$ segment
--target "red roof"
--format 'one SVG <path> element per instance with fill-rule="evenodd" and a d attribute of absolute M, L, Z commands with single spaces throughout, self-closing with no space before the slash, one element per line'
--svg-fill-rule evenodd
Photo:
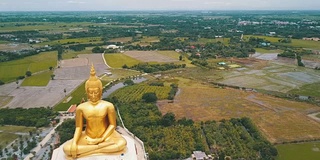
<path fill-rule="evenodd" d="M 73 105 L 71 105 L 67 111 L 69 113 L 74 113 L 76 111 L 77 105 L 75 104 Z"/>

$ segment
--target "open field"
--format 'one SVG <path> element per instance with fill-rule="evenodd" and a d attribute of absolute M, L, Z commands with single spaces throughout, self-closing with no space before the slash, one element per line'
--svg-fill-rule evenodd
<path fill-rule="evenodd" d="M 247 40 L 251 37 L 253 37 L 265 39 L 273 43 L 285 46 L 298 47 L 313 49 L 320 49 L 320 42 L 314 41 L 310 41 L 299 39 L 292 39 L 292 42 L 290 43 L 280 43 L 277 41 L 281 39 L 281 38 L 265 36 L 248 35 L 246 35 L 245 34 L 244 39 Z"/>
<path fill-rule="evenodd" d="M 19 22 L 19 24 L 23 24 L 25 26 L 16 26 L 17 23 L 15 22 L 8 22 L 4 23 L 1 23 L 2 25 L 0 32 L 22 31 L 32 31 L 37 30 L 35 31 L 52 32 L 56 33 L 59 32 L 64 32 L 79 31 L 84 30 L 88 27 L 86 26 L 92 25 L 92 23 L 86 22 L 74 22 L 70 23 L 44 22 L 37 22 L 37 24 L 35 25 L 28 25 L 29 22 Z"/>
<path fill-rule="evenodd" d="M 157 53 L 159 53 L 165 56 L 170 57 L 174 59 L 180 60 L 179 59 L 180 53 L 173 51 L 157 51 Z M 176 63 L 186 64 L 187 67 L 195 67 L 188 58 L 184 57 L 183 56 L 183 60 Z"/>
<path fill-rule="evenodd" d="M 175 59 L 174 59 L 170 57 L 165 56 L 156 52 L 157 51 L 126 51 L 124 54 L 133 58 L 139 60 L 143 62 L 166 62 L 175 62 L 180 61 Z"/>
<path fill-rule="evenodd" d="M 306 143 L 291 144 L 277 145 L 276 147 L 277 149 L 279 154 L 276 160 L 316 160 L 320 158 L 320 142 L 310 142 Z"/>
<path fill-rule="evenodd" d="M 190 44 L 203 44 L 203 45 L 207 43 L 215 43 L 220 41 L 221 42 L 226 45 L 228 45 L 230 40 L 230 38 L 217 38 L 213 39 L 205 38 L 200 38 L 197 42 L 193 42 Z"/>
<path fill-rule="evenodd" d="M 32 127 L 16 126 L 0 126 L 0 149 L 1 147 L 3 148 L 8 144 L 19 137 L 19 134 L 23 133 L 28 134 L 29 134 L 29 131 L 35 131 L 36 129 Z"/>
<path fill-rule="evenodd" d="M 62 59 L 70 59 L 78 57 L 79 54 L 91 54 L 92 52 L 92 48 L 94 47 L 86 47 L 86 49 L 81 51 L 77 51 L 69 50 L 65 51 L 62 55 Z"/>
<path fill-rule="evenodd" d="M 281 60 L 277 60 L 274 62 L 266 61 L 255 59 L 234 59 L 233 61 L 245 67 L 226 72 L 223 73 L 223 79 L 219 80 L 220 83 L 245 87 L 252 88 L 262 89 L 275 91 L 286 92 L 293 89 L 298 88 L 306 84 L 318 82 L 320 81 L 320 75 L 315 70 L 302 67 L 295 66 L 282 63 Z"/>
<path fill-rule="evenodd" d="M 61 44 L 76 43 L 102 43 L 101 37 L 88 37 L 84 38 L 80 38 L 64 39 L 58 40 L 47 42 L 40 43 L 37 45 L 50 45 Z"/>
<path fill-rule="evenodd" d="M 284 51 L 280 50 L 269 50 L 262 48 L 253 48 L 257 51 L 255 52 L 262 53 L 281 53 Z"/>
<path fill-rule="evenodd" d="M 132 41 L 132 37 L 123 37 L 121 38 L 115 38 L 108 41 L 109 42 L 119 42 L 126 43 L 130 41 Z"/>
<path fill-rule="evenodd" d="M 114 54 L 104 54 L 105 59 L 108 65 L 113 68 L 123 68 L 121 67 L 125 64 L 130 67 L 137 64 L 141 62 L 142 61 L 140 61 L 136 59 L 121 53 L 116 53 Z"/>
<path fill-rule="evenodd" d="M 22 59 L 6 62 L 1 62 L 0 65 L 0 79 L 5 82 L 11 81 L 16 79 L 18 76 L 22 76 L 25 75 L 26 71 L 30 70 L 33 73 L 45 70 L 49 70 L 49 66 L 55 67 L 57 64 L 57 54 L 54 50 L 53 52 L 44 52 L 37 55 L 30 56 Z"/>
<path fill-rule="evenodd" d="M 316 97 L 320 98 L 320 84 L 318 81 L 317 83 L 313 83 L 304 85 L 296 89 L 290 90 L 288 93 L 296 94 L 301 95 Z"/>
<path fill-rule="evenodd" d="M 250 117 L 266 137 L 273 143 L 278 143 L 299 140 L 311 140 L 320 138 L 320 123 L 306 116 L 310 112 L 320 111 L 319 107 L 305 103 L 290 101 L 264 95 L 259 93 L 242 91 L 233 89 L 221 89 L 208 85 L 204 85 L 192 80 L 182 79 L 178 78 L 179 82 L 180 93 L 175 98 L 174 103 L 160 102 L 158 104 L 160 109 L 163 114 L 170 112 L 175 113 L 177 119 L 184 117 L 192 119 L 196 121 L 200 121 L 229 119 L 235 117 Z"/>
<path fill-rule="evenodd" d="M 0 108 L 3 106 L 7 105 L 13 98 L 12 96 L 0 96 Z"/>
<path fill-rule="evenodd" d="M 142 37 L 138 42 L 133 42 L 132 45 L 136 45 L 145 46 L 152 45 L 152 43 L 157 42 L 161 41 L 160 40 L 157 36 L 153 36 L 149 37 L 150 36 L 146 36 Z"/>
<path fill-rule="evenodd" d="M 116 69 L 112 68 L 110 69 L 109 69 L 112 74 L 113 75 L 109 76 L 105 75 L 101 77 L 101 80 L 109 82 L 113 80 L 124 78 L 126 78 L 130 76 L 135 76 L 139 74 L 142 74 L 138 71 L 126 69 Z"/>
<path fill-rule="evenodd" d="M 43 72 L 42 72 L 38 74 L 33 75 L 24 79 L 21 85 L 22 86 L 46 86 L 49 82 L 51 79 L 51 75 L 54 73 L 51 71 L 45 71 Z"/>
<path fill-rule="evenodd" d="M 3 43 L 1 44 L 0 42 L 0 50 L 7 51 L 21 50 L 28 49 L 32 49 L 31 47 L 32 45 L 24 43 Z"/>

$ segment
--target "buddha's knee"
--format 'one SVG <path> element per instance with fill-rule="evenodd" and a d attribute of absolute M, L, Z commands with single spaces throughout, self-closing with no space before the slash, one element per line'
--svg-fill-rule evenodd
<path fill-rule="evenodd" d="M 65 154 L 69 156 L 70 154 L 71 156 L 70 150 L 71 152 L 71 144 L 68 140 L 68 143 L 67 141 L 63 147 L 63 150 Z"/>

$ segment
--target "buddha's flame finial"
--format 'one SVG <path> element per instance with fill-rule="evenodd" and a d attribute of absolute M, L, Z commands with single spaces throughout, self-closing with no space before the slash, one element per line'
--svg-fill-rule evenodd
<path fill-rule="evenodd" d="M 99 79 L 96 77 L 96 72 L 93 64 L 92 64 L 90 72 L 90 76 L 88 80 L 89 81 L 95 81 Z"/>

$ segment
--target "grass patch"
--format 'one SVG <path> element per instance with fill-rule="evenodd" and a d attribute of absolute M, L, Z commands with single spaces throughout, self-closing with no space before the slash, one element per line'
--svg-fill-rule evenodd
<path fill-rule="evenodd" d="M 22 83 L 21 86 L 47 86 L 47 85 L 51 79 L 51 75 L 54 73 L 51 71 L 44 71 L 44 72 L 37 74 L 31 76 L 26 78 L 25 79 Z"/>
<path fill-rule="evenodd" d="M 52 45 L 61 44 L 76 43 L 101 43 L 102 41 L 101 37 L 87 37 L 85 38 L 77 38 L 67 39 L 63 39 L 47 42 L 40 43 L 39 45 Z"/>
<path fill-rule="evenodd" d="M 0 132 L 0 147 L 4 148 L 5 146 L 13 141 L 19 137 L 18 135 L 10 133 Z"/>
<path fill-rule="evenodd" d="M 308 96 L 316 97 L 320 97 L 320 89 L 319 91 L 320 86 L 320 82 L 316 83 L 308 84 L 304 85 L 298 89 L 294 89 L 289 91 L 288 93 L 301 95 Z"/>
<path fill-rule="evenodd" d="M 0 44 L 6 44 L 10 42 L 7 41 L 1 41 L 0 39 Z"/>
<path fill-rule="evenodd" d="M 7 82 L 15 80 L 18 76 L 22 76 L 25 75 L 26 71 L 30 70 L 33 73 L 41 71 L 48 70 L 50 66 L 55 67 L 57 64 L 57 52 L 53 51 L 51 52 L 44 52 L 37 55 L 26 57 L 22 59 L 6 62 L 4 62 L 0 63 L 0 80 Z"/>
<path fill-rule="evenodd" d="M 179 60 L 180 53 L 173 51 L 156 51 L 159 53 L 168 57 Z M 196 66 L 192 65 L 190 60 L 185 56 L 184 55 L 182 61 L 177 62 L 177 63 L 186 64 L 187 67 L 194 67 Z"/>
<path fill-rule="evenodd" d="M 279 43 L 278 39 L 279 40 L 283 38 L 281 38 L 265 36 L 246 35 L 244 37 L 245 42 L 246 41 L 248 41 L 250 37 L 252 37 L 261 38 L 269 41 L 274 44 L 284 46 L 298 47 L 314 49 L 320 49 L 320 42 L 314 41 L 310 41 L 299 39 L 292 39 L 292 42 L 290 43 Z"/>
<path fill-rule="evenodd" d="M 281 53 L 284 51 L 280 50 L 269 50 L 262 48 L 253 48 L 257 51 L 255 52 L 264 53 Z"/>
<path fill-rule="evenodd" d="M 315 116 L 319 118 L 320 118 L 320 113 Z"/>
<path fill-rule="evenodd" d="M 0 147 L 4 148 L 5 146 L 13 141 L 19 137 L 19 135 L 13 133 L 18 132 L 28 133 L 29 131 L 33 131 L 32 132 L 36 130 L 34 127 L 17 126 L 0 126 Z"/>
<path fill-rule="evenodd" d="M 126 43 L 130 41 L 132 41 L 132 37 L 122 37 L 120 38 L 115 38 L 108 41 L 109 42 L 121 42 Z"/>
<path fill-rule="evenodd" d="M 134 76 L 140 74 L 140 72 L 138 71 L 133 70 L 121 69 L 112 69 L 114 68 L 110 69 L 110 70 L 112 74 L 111 76 L 104 76 L 103 75 L 102 80 L 110 82 L 110 81 L 121 78 L 126 78 L 130 76 Z"/>
<path fill-rule="evenodd" d="M 291 144 L 277 145 L 276 147 L 278 151 L 279 154 L 276 160 L 301 160 L 305 159 L 314 160 L 319 159 L 320 155 L 320 142 L 308 142 L 310 143 Z"/>
<path fill-rule="evenodd" d="M 0 108 L 3 106 L 7 105 L 13 98 L 13 96 L 0 96 Z"/>
<path fill-rule="evenodd" d="M 75 104 L 79 104 L 82 100 L 84 97 L 86 100 L 87 96 L 85 90 L 85 83 L 82 83 L 79 87 L 74 90 L 70 95 L 65 97 L 65 99 L 60 103 L 54 107 L 54 110 L 57 111 L 66 111 L 71 105 Z M 72 98 L 69 102 L 65 103 L 64 103 L 69 96 L 71 96 Z"/>
<path fill-rule="evenodd" d="M 62 59 L 70 59 L 75 58 L 80 54 L 91 54 L 92 52 L 92 48 L 94 47 L 86 47 L 86 49 L 81 51 L 78 51 L 68 50 L 62 54 Z"/>
<path fill-rule="evenodd" d="M 9 125 L 11 126 L 0 126 L 0 130 L 4 132 L 17 132 L 28 133 L 30 131 L 34 131 L 37 129 L 33 127 L 17 126 Z"/>
<path fill-rule="evenodd" d="M 108 65 L 114 68 L 123 68 L 121 67 L 125 64 L 128 66 L 132 66 L 136 64 L 140 63 L 140 61 L 125 55 L 120 53 L 115 53 L 117 54 L 104 54 L 105 59 Z"/>

